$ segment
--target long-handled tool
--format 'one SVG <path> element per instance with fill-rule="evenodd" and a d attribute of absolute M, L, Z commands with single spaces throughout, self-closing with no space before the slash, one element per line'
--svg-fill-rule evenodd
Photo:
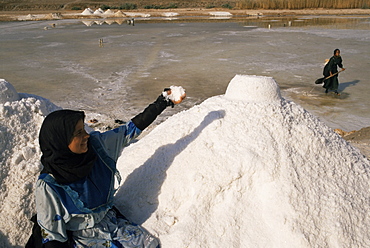
<path fill-rule="evenodd" d="M 342 71 L 339 71 L 335 73 L 330 76 L 317 79 L 315 82 L 315 84 L 321 84 L 326 80 L 338 74 L 343 71 L 345 70 L 340 70 Z"/>

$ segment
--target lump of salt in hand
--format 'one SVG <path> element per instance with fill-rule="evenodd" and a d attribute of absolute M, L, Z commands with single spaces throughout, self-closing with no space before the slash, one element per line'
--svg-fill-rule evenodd
<path fill-rule="evenodd" d="M 171 86 L 170 88 L 171 90 L 171 94 L 167 97 L 175 104 L 177 104 L 181 102 L 186 96 L 185 89 L 183 87 L 179 86 Z"/>

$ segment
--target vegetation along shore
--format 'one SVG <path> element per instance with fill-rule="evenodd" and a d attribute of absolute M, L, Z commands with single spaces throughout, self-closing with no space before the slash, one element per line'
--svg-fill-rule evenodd
<path fill-rule="evenodd" d="M 309 1 L 297 0 L 277 0 L 273 1 L 269 0 L 191 0 L 184 1 L 180 0 L 133 0 L 119 1 L 115 0 L 95 1 L 75 0 L 77 1 L 67 0 L 18 0 L 16 1 L 0 1 L 0 11 L 15 11 L 38 10 L 74 10 L 83 9 L 88 7 L 93 8 L 100 8 L 105 7 L 130 10 L 135 9 L 163 9 L 186 8 L 216 8 L 239 9 L 289 9 L 291 10 L 313 8 L 344 9 L 370 9 L 370 0 L 343 0 L 339 1 L 333 0 L 313 0 Z"/>
<path fill-rule="evenodd" d="M 370 15 L 370 0 L 344 0 L 340 1 L 330 0 L 314 0 L 310 1 L 294 0 L 277 0 L 273 1 L 267 0 L 204 0 L 200 1 L 196 0 L 189 0 L 185 1 L 177 0 L 134 0 L 122 1 L 112 0 L 100 1 L 78 0 L 74 1 L 68 0 L 19 0 L 15 1 L 0 1 L 0 21 L 9 21 L 18 20 L 17 16 L 31 14 L 43 14 L 47 16 L 40 19 L 57 19 L 84 18 L 79 15 L 84 9 L 89 8 L 94 10 L 99 8 L 105 11 L 109 9 L 114 11 L 131 12 L 143 12 L 153 17 L 162 16 L 164 12 L 176 12 L 177 17 L 186 16 L 208 16 L 210 11 L 226 11 L 234 16 L 257 15 L 283 16 L 286 15 Z"/>

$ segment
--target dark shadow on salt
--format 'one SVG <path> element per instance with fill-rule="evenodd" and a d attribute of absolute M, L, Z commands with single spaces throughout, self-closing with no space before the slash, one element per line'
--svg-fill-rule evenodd
<path fill-rule="evenodd" d="M 136 202 L 130 202 L 128 206 L 135 208 L 135 206 L 142 206 L 134 210 L 127 210 L 130 212 L 135 212 L 136 219 L 131 220 L 138 224 L 144 223 L 156 210 L 159 204 L 158 197 L 162 186 L 167 176 L 166 171 L 172 164 L 176 156 L 182 152 L 186 148 L 199 136 L 203 129 L 204 129 L 215 120 L 223 118 L 225 115 L 225 110 L 219 110 L 208 113 L 198 127 L 194 129 L 191 133 L 178 140 L 174 144 L 169 144 L 159 147 L 151 157 L 142 165 L 131 173 L 127 178 L 116 195 L 116 199 L 126 199 L 125 196 L 125 189 L 131 189 L 130 195 L 141 197 L 145 196 L 147 199 L 140 199 Z M 121 209 L 122 212 L 125 216 L 125 209 Z M 179 190 L 187 190 L 183 188 L 179 188 Z M 143 181 L 146 185 L 141 185 Z M 132 190 L 136 190 L 136 192 L 132 192 Z M 152 166 L 156 164 L 158 166 Z M 136 211 L 142 211 L 139 213 Z"/>
<path fill-rule="evenodd" d="M 7 247 L 20 248 L 23 247 L 18 245 L 12 246 L 8 240 L 8 235 L 5 235 L 1 230 L 0 232 L 0 247 Z"/>

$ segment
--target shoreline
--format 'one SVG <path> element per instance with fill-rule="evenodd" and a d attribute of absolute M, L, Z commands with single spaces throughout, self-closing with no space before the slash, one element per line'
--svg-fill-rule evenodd
<path fill-rule="evenodd" d="M 361 129 L 348 132 L 344 131 L 340 129 L 334 129 L 334 131 L 349 143 L 360 150 L 362 154 L 370 160 L 370 127 L 365 127 Z"/>
<path fill-rule="evenodd" d="M 0 21 L 7 21 L 48 20 L 71 19 L 100 18 L 105 18 L 118 17 L 122 18 L 143 17 L 174 17 L 178 18 L 185 17 L 207 17 L 218 16 L 241 17 L 257 17 L 266 16 L 274 17 L 311 15 L 312 16 L 326 16 L 349 15 L 357 15 L 370 16 L 370 9 L 307 9 L 291 10 L 283 9 L 279 10 L 261 9 L 253 9 L 235 10 L 215 8 L 211 9 L 205 8 L 193 8 L 180 9 L 142 9 L 125 11 L 127 10 L 111 10 L 116 14 L 108 15 L 82 15 L 83 10 L 40 10 L 18 11 L 0 11 Z"/>

